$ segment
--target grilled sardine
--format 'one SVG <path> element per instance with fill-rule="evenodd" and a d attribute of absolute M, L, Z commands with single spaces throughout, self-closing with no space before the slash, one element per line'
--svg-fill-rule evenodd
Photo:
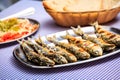
<path fill-rule="evenodd" d="M 104 51 L 109 51 L 114 50 L 116 46 L 114 44 L 110 44 L 106 42 L 103 40 L 101 39 L 103 38 L 98 38 L 90 36 L 86 34 L 81 30 L 80 26 L 77 27 L 79 28 L 76 28 L 72 27 L 72 29 L 76 34 L 81 36 L 82 38 L 86 40 L 90 40 L 92 42 L 97 44 L 101 46 Z"/>
<path fill-rule="evenodd" d="M 97 35 L 97 37 L 99 37 L 103 39 L 105 41 L 109 43 L 114 44 L 117 46 L 120 46 L 120 35 L 113 33 L 104 29 L 103 29 L 97 22 L 93 24 L 94 28 L 95 28 L 95 32 Z"/>
<path fill-rule="evenodd" d="M 72 36 L 67 32 L 65 36 L 60 36 L 63 38 L 68 40 L 69 42 L 74 44 L 78 46 L 79 47 L 81 47 L 92 55 L 95 56 L 100 56 L 104 53 L 103 52 L 102 48 L 98 45 L 88 40 L 81 39 L 75 38 L 77 37 Z"/>
<path fill-rule="evenodd" d="M 73 44 L 71 44 L 63 42 L 57 41 L 55 37 L 47 37 L 47 40 L 54 43 L 56 46 L 59 46 L 72 52 L 77 58 L 78 59 L 89 59 L 90 58 L 90 54 L 88 53 L 84 50 L 83 49 L 78 47 Z"/>
<path fill-rule="evenodd" d="M 67 59 L 68 62 L 76 62 L 77 60 L 77 58 L 71 53 L 62 48 L 58 46 L 49 46 L 45 43 L 44 43 L 40 37 L 34 40 L 40 45 L 44 47 L 47 47 L 51 52 L 52 50 L 54 54 L 54 52 L 57 54 L 59 54 L 63 56 Z"/>
<path fill-rule="evenodd" d="M 69 62 L 65 59 L 66 58 L 62 56 L 62 55 L 54 53 L 48 50 L 48 49 L 37 44 L 32 42 L 33 41 L 29 40 L 25 42 L 27 43 L 25 44 L 28 44 L 30 46 L 36 51 L 41 54 L 41 53 L 45 56 L 51 59 L 57 63 L 60 64 L 65 64 Z"/>
<path fill-rule="evenodd" d="M 54 66 L 55 64 L 56 63 L 52 60 L 48 58 L 41 54 L 42 55 L 40 55 L 33 51 L 33 49 L 32 49 L 29 47 L 28 47 L 26 43 L 22 41 L 20 42 L 19 40 L 20 45 L 22 48 L 22 49 L 26 56 L 28 60 L 33 62 L 39 65 L 40 65 L 44 66 L 43 65 L 47 66 L 45 65 L 50 66 Z"/>

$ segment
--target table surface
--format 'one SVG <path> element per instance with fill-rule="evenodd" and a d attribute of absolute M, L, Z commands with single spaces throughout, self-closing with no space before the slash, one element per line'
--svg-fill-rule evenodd
<path fill-rule="evenodd" d="M 102 80 L 104 79 L 109 80 L 113 79 L 114 80 L 120 80 L 120 54 L 118 53 L 112 56 L 106 58 L 91 62 L 78 65 L 66 67 L 50 69 L 36 69 L 28 67 L 24 65 L 14 58 L 13 53 L 13 49 L 19 44 L 16 42 L 11 42 L 13 43 L 5 44 L 0 45 L 0 79 L 38 79 L 54 79 L 58 80 L 59 79 L 61 80 L 66 79 L 70 80 L 71 79 L 80 79 L 85 80 L 91 79 L 95 80 L 97 79 Z M 3 11 L 0 14 L 0 18 L 3 18 L 10 15 L 20 11 L 26 8 L 30 7 L 34 7 L 36 10 L 35 14 L 28 16 L 27 17 L 27 18 L 31 18 L 37 20 L 39 23 L 40 21 L 40 29 L 32 36 L 36 37 L 39 35 L 44 36 L 48 34 L 49 34 L 65 30 L 70 29 L 68 28 L 64 28 L 60 26 L 56 25 L 52 18 L 47 14 L 43 7 L 41 2 L 39 1 L 29 1 L 21 0 Z M 120 13 L 114 20 L 104 25 L 116 27 L 120 27 Z"/>

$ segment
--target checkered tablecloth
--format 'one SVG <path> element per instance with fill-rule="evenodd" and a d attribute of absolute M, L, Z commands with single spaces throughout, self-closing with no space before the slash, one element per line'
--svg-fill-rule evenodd
<path fill-rule="evenodd" d="M 27 80 L 33 79 L 34 80 L 120 80 L 120 53 L 118 53 L 109 57 L 95 61 L 78 65 L 71 66 L 67 67 L 56 68 L 48 69 L 37 69 L 28 67 L 24 65 L 14 58 L 13 53 L 14 48 L 19 44 L 16 42 L 11 42 L 13 43 L 5 44 L 0 44 L 0 80 L 20 80 L 20 79 L 24 80 L 28 79 Z M 51 17 L 46 13 L 43 7 L 41 2 L 39 1 L 38 1 L 22 0 L 17 3 L 6 9 L 0 13 L 0 18 L 6 17 L 7 16 L 31 6 L 35 8 L 36 9 L 36 13 L 34 15 L 28 16 L 27 17 L 35 19 L 40 22 L 40 28 L 33 36 L 35 37 L 39 35 L 44 36 L 48 34 L 69 29 L 70 28 L 64 28 L 59 26 L 55 24 Z M 120 13 L 115 20 L 105 25 L 115 26 L 119 26 L 120 28 Z"/>

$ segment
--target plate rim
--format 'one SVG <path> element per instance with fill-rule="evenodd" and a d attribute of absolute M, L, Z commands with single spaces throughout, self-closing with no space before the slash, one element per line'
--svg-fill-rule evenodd
<path fill-rule="evenodd" d="M 90 62 L 102 59 L 116 54 L 120 52 L 120 49 L 113 52 L 111 52 L 102 56 L 97 57 L 85 60 L 81 61 L 74 62 L 72 63 L 62 64 L 58 65 L 54 65 L 54 67 L 49 66 L 45 66 L 33 65 L 27 63 L 20 58 L 16 56 L 18 55 L 15 53 L 15 49 L 16 49 L 20 46 L 18 45 L 14 50 L 13 52 L 13 56 L 19 61 L 23 64 L 29 67 L 34 68 L 44 69 L 49 68 L 57 68 L 62 67 L 73 66 L 81 64 Z"/>

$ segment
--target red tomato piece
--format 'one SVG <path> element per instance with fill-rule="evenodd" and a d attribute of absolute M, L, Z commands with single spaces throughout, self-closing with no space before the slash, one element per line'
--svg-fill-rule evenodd
<path fill-rule="evenodd" d="M 9 32 L 5 34 L 2 36 L 3 41 L 10 40 L 12 35 L 13 34 Z"/>
<path fill-rule="evenodd" d="M 24 31 L 23 33 L 22 31 L 22 35 L 25 35 L 29 33 L 28 31 Z"/>

